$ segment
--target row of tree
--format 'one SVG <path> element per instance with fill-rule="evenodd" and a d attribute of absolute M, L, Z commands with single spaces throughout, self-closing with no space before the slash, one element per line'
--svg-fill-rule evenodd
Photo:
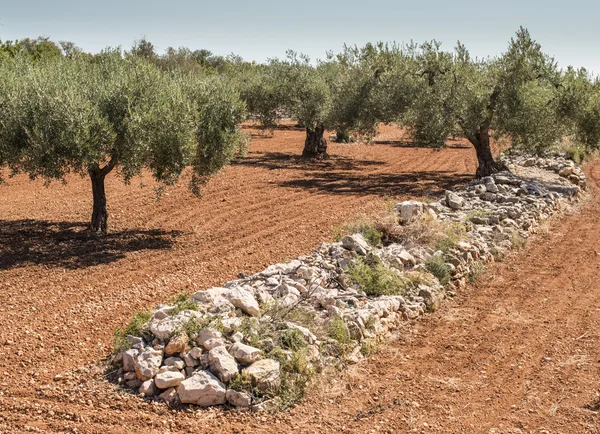
<path fill-rule="evenodd" d="M 313 65 L 307 57 L 290 51 L 285 59 L 273 59 L 263 64 L 249 63 L 236 56 L 219 57 L 205 50 L 169 49 L 161 56 L 146 39 L 136 42 L 130 51 L 107 50 L 99 54 L 85 53 L 71 42 L 55 43 L 45 38 L 0 42 L 0 167 L 8 166 L 12 173 L 28 173 L 32 179 L 63 180 L 70 171 L 91 177 L 94 202 L 91 230 L 106 231 L 108 218 L 103 178 L 114 169 L 127 181 L 148 167 L 158 181 L 172 185 L 187 165 L 194 167 L 193 190 L 243 150 L 246 140 L 238 125 L 249 116 L 271 132 L 282 118 L 293 118 L 307 130 L 303 156 L 318 159 L 328 157 L 324 130 L 335 130 L 338 141 L 348 141 L 352 135 L 369 140 L 380 124 L 395 122 L 405 127 L 419 145 L 442 147 L 452 136 L 463 136 L 474 146 L 478 161 L 477 176 L 486 176 L 502 169 L 493 157 L 490 144 L 491 137 L 510 139 L 511 145 L 541 152 L 567 137 L 590 149 L 600 147 L 600 83 L 583 69 L 560 70 L 552 58 L 545 54 L 525 29 L 521 28 L 501 56 L 474 60 L 460 43 L 452 52 L 443 51 L 439 43 L 407 44 L 368 44 L 363 47 L 346 47 L 338 54 L 328 53 L 327 58 Z"/>
<path fill-rule="evenodd" d="M 270 129 L 284 116 L 292 117 L 306 127 L 305 157 L 324 158 L 328 155 L 323 132 L 327 129 L 336 130 L 338 141 L 347 141 L 351 133 L 368 137 L 374 135 L 378 124 L 395 122 L 406 127 L 418 145 L 443 147 L 449 137 L 464 137 L 474 146 L 478 161 L 477 176 L 487 176 L 502 169 L 493 157 L 490 145 L 491 137 L 509 139 L 513 146 L 539 151 L 550 148 L 567 136 L 588 148 L 597 148 L 600 144 L 600 83 L 585 70 L 560 70 L 552 58 L 545 54 L 526 29 L 521 28 L 510 42 L 507 51 L 500 56 L 483 59 L 472 58 L 466 48 L 459 43 L 453 52 L 442 51 L 438 42 L 400 46 L 393 44 L 367 44 L 364 48 L 347 47 L 338 55 L 329 54 L 327 59 L 313 67 L 307 59 L 290 52 L 284 61 L 278 59 L 238 71 L 241 94 L 251 114 L 266 128 Z"/>

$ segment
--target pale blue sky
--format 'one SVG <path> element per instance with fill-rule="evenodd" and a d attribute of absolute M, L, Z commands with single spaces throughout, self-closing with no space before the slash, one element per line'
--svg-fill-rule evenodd
<path fill-rule="evenodd" d="M 600 2 L 592 0 L 520 0 L 484 1 L 462 0 L 396 1 L 310 0 L 290 2 L 251 1 L 131 0 L 78 0 L 0 0 L 0 39 L 4 40 L 43 35 L 55 40 L 72 40 L 87 51 L 98 51 L 107 46 L 130 47 L 133 41 L 144 35 L 162 52 L 169 46 L 208 49 L 217 54 L 237 53 L 248 60 L 264 61 L 267 57 L 283 57 L 287 48 L 303 52 L 314 58 L 323 57 L 327 50 L 339 50 L 344 43 L 361 45 L 369 41 L 421 41 L 436 38 L 448 49 L 454 47 L 456 40 L 461 40 L 474 55 L 480 56 L 497 54 L 505 50 L 509 39 L 521 25 L 526 26 L 548 54 L 553 55 L 561 66 L 583 66 L 600 74 Z"/>

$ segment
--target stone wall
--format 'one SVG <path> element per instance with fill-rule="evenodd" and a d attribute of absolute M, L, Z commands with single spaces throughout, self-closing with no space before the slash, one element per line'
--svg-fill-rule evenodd
<path fill-rule="evenodd" d="M 410 201 L 400 203 L 395 207 L 396 223 L 404 229 L 437 228 L 440 232 L 436 245 L 420 244 L 409 237 L 402 243 L 372 245 L 360 234 L 348 235 L 339 242 L 322 244 L 310 255 L 300 257 L 287 263 L 272 265 L 260 273 L 240 278 L 158 307 L 147 316 L 134 335 L 125 336 L 125 348 L 115 354 L 116 381 L 146 398 L 166 400 L 169 404 L 226 405 L 260 410 L 270 403 L 280 404 L 291 391 L 297 391 L 309 377 L 327 366 L 339 366 L 360 361 L 375 342 L 392 338 L 402 322 L 415 319 L 427 311 L 435 310 L 443 298 L 467 283 L 485 263 L 492 262 L 523 242 L 548 218 L 580 200 L 586 185 L 584 173 L 572 161 L 560 156 L 546 158 L 511 156 L 504 161 L 511 170 L 475 181 L 458 191 L 447 191 L 439 201 L 429 203 Z"/>

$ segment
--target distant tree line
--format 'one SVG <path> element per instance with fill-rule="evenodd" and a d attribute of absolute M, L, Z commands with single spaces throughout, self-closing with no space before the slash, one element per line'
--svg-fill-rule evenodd
<path fill-rule="evenodd" d="M 600 81 L 584 69 L 561 69 L 524 28 L 520 28 L 501 55 L 477 60 L 459 42 L 453 51 L 443 51 L 439 42 L 431 41 L 420 44 L 376 43 L 358 47 L 345 46 L 340 53 L 328 52 L 326 58 L 313 64 L 307 56 L 290 51 L 284 59 L 275 58 L 263 63 L 248 62 L 235 55 L 223 57 L 202 49 L 170 48 L 160 55 L 146 38 L 136 41 L 130 50 L 107 49 L 97 54 L 86 53 L 70 41 L 54 42 L 46 38 L 0 42 L 0 167 L 8 167 L 11 174 L 26 173 L 33 179 L 63 180 L 70 171 L 90 177 L 94 202 L 90 230 L 103 233 L 109 228 L 103 179 L 114 170 L 127 181 L 147 167 L 157 180 L 167 185 L 173 184 L 187 165 L 193 168 L 192 188 L 196 193 L 201 184 L 245 149 L 246 139 L 239 124 L 250 117 L 271 133 L 281 119 L 292 118 L 306 130 L 303 156 L 313 159 L 328 158 L 325 130 L 336 131 L 336 141 L 371 140 L 380 124 L 396 123 L 405 128 L 419 146 L 444 147 L 450 137 L 464 137 L 473 145 L 478 162 L 476 177 L 486 176 L 503 169 L 493 157 L 491 139 L 505 140 L 514 147 L 540 153 L 566 141 L 586 152 L 600 147 Z"/>

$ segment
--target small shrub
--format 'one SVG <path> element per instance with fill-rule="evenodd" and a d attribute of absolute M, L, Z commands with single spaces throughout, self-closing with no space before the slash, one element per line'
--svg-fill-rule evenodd
<path fill-rule="evenodd" d="M 232 378 L 228 384 L 228 388 L 238 391 L 245 391 L 253 394 L 253 390 L 252 381 L 250 375 L 244 371 L 240 372 L 236 376 Z"/>
<path fill-rule="evenodd" d="M 306 347 L 307 345 L 306 339 L 300 330 L 294 328 L 290 328 L 281 332 L 279 340 L 283 348 L 296 352 Z"/>
<path fill-rule="evenodd" d="M 469 283 L 475 283 L 479 281 L 482 276 L 485 272 L 485 266 L 480 262 L 476 262 L 472 264 L 471 264 L 468 275 L 468 279 Z"/>
<path fill-rule="evenodd" d="M 173 310 L 171 311 L 170 315 L 176 315 L 181 312 L 187 310 L 197 311 L 198 307 L 197 303 L 187 294 L 181 293 L 171 300 L 170 304 L 175 306 Z"/>
<path fill-rule="evenodd" d="M 372 296 L 404 294 L 405 290 L 405 285 L 400 277 L 395 272 L 379 263 L 371 265 L 366 264 L 363 259 L 360 259 L 349 267 L 347 272 L 350 279 L 359 285 L 366 294 Z"/>
<path fill-rule="evenodd" d="M 374 340 L 364 340 L 361 344 L 360 352 L 364 357 L 368 357 L 376 353 L 378 349 L 378 347 Z"/>
<path fill-rule="evenodd" d="M 130 342 L 125 338 L 128 336 L 142 336 L 142 328 L 149 320 L 152 314 L 150 311 L 137 311 L 134 315 L 128 325 L 124 328 L 117 328 L 114 333 L 113 345 L 116 353 L 130 347 Z"/>
<path fill-rule="evenodd" d="M 339 343 L 343 345 L 350 344 L 351 340 L 349 331 L 345 321 L 341 316 L 337 316 L 331 320 L 328 333 L 329 337 L 335 340 Z"/>
<path fill-rule="evenodd" d="M 466 229 L 463 223 L 452 223 L 446 227 L 441 239 L 436 243 L 435 248 L 445 253 L 449 252 L 452 249 L 456 248 L 459 242 L 464 240 L 466 235 Z"/>
<path fill-rule="evenodd" d="M 450 270 L 446 264 L 443 256 L 437 255 L 433 255 L 426 260 L 425 265 L 428 271 L 436 277 L 442 285 L 446 285 L 450 282 L 451 276 Z"/>
<path fill-rule="evenodd" d="M 521 250 L 526 246 L 527 240 L 519 235 L 517 231 L 514 231 L 511 238 L 512 248 L 517 251 Z"/>
<path fill-rule="evenodd" d="M 567 156 L 575 162 L 575 163 L 580 164 L 584 161 L 587 155 L 586 147 L 584 145 L 572 142 L 567 144 L 563 145 L 563 150 Z"/>
<path fill-rule="evenodd" d="M 360 216 L 354 221 L 346 223 L 342 227 L 335 230 L 335 237 L 336 241 L 340 241 L 345 235 L 350 234 L 358 233 L 362 234 L 369 244 L 376 246 L 381 244 L 383 235 L 376 227 L 374 221 L 366 216 Z"/>

